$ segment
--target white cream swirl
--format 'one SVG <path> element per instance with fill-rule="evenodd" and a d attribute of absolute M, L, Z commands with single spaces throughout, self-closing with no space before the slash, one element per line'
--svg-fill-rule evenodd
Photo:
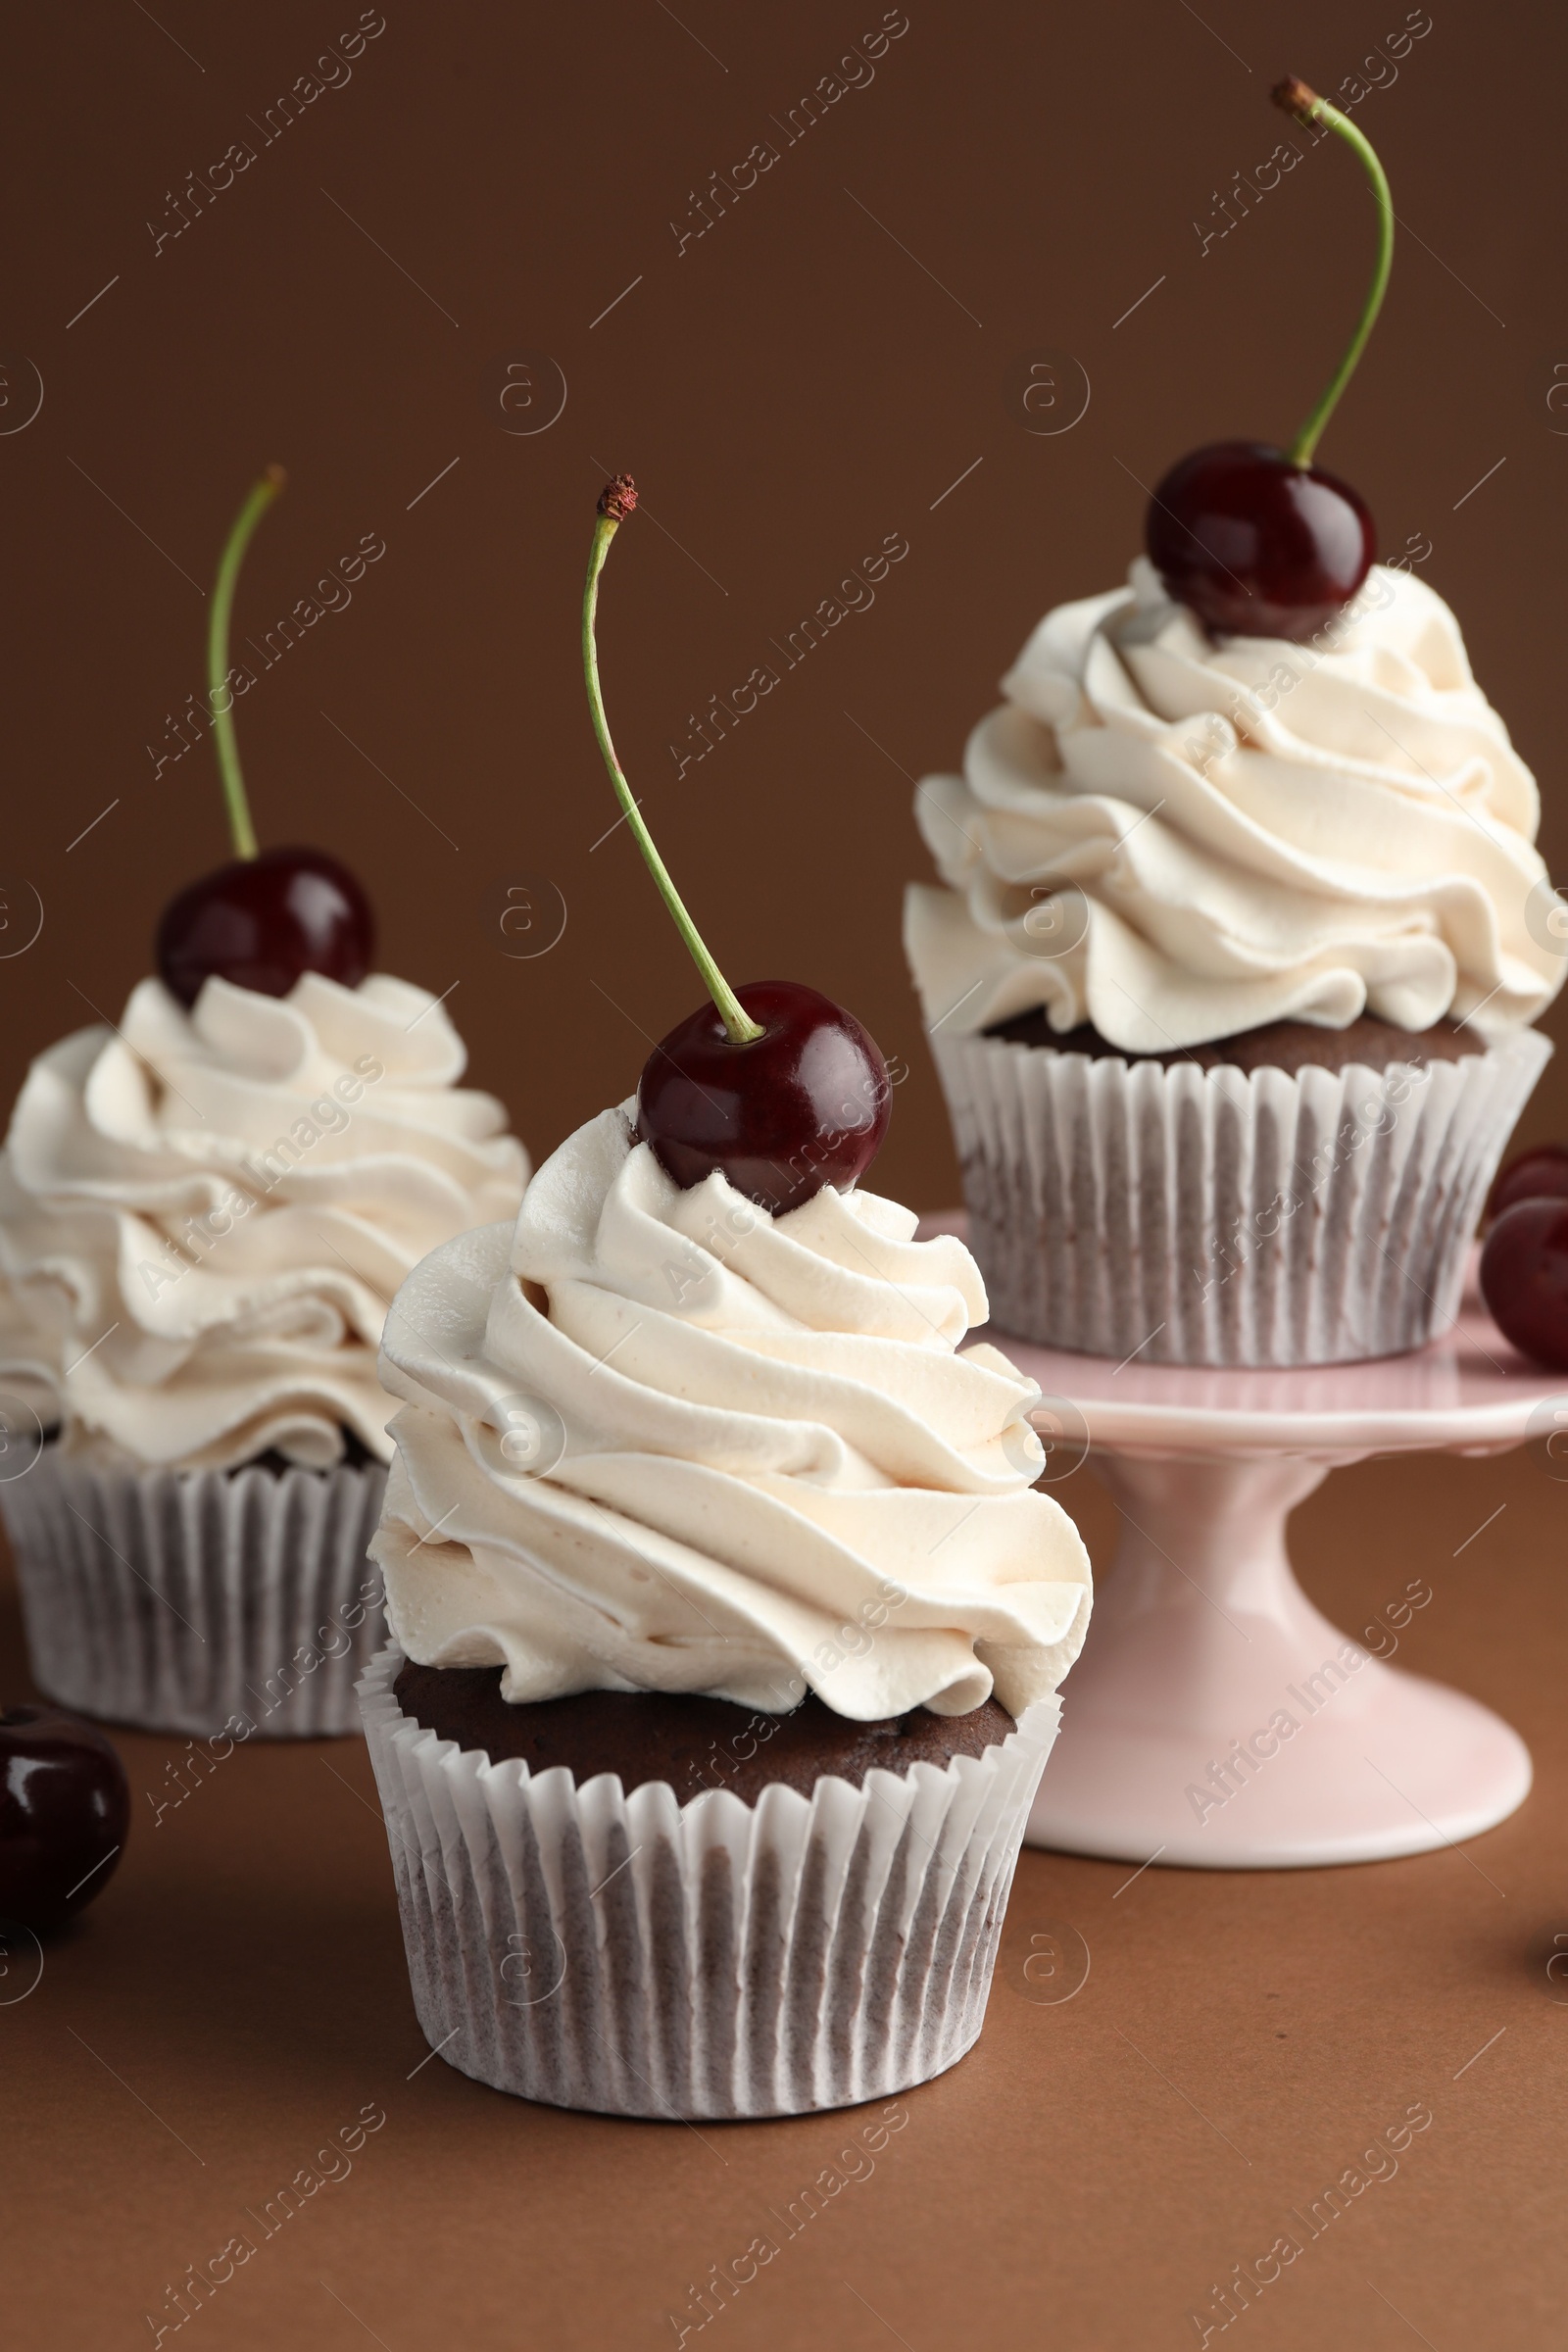
<path fill-rule="evenodd" d="M 438 1249 L 408 1280 L 389 1313 L 381 1369 L 387 1386 L 410 1401 L 391 1426 L 399 1447 L 372 1554 L 383 1568 L 392 1629 L 411 1657 L 433 1666 L 504 1664 L 503 1695 L 520 1703 L 596 1689 L 701 1692 L 778 1712 L 813 1690 L 843 1717 L 872 1721 L 922 1704 L 956 1715 L 996 1695 L 1012 1713 L 1053 1692 L 1080 1648 L 1091 1603 L 1087 1554 L 1058 1504 L 1031 1488 L 1043 1455 L 1025 1414 L 1039 1393 L 994 1348 L 957 1345 L 988 1310 L 977 1267 L 956 1237 L 915 1242 L 913 1213 L 870 1195 L 828 1190 L 775 1220 L 715 1175 L 681 1192 L 634 1136 L 626 1104 L 575 1133 L 533 1179 L 514 1232 L 497 1225 Z"/>
<path fill-rule="evenodd" d="M 1375 567 L 1358 599 L 1312 646 L 1250 638 L 1211 639 L 1140 559 L 1128 589 L 1057 608 L 1039 625 L 1002 686 L 1007 699 L 970 737 L 963 777 L 928 777 L 917 790 L 915 813 L 947 889 L 913 886 L 906 902 L 906 944 L 928 1023 L 967 1033 L 1041 1005 L 1057 1031 L 1088 1020 L 1110 1042 L 1137 1053 L 1187 1047 L 1288 1017 L 1342 1028 L 1367 1010 L 1413 1032 L 1448 1014 L 1493 1035 L 1534 1020 L 1561 987 L 1566 966 L 1526 908 L 1550 892 L 1534 841 L 1540 812 L 1536 783 L 1472 676 L 1456 620 L 1443 600 L 1407 571 Z"/>
<path fill-rule="evenodd" d="M 272 1448 L 313 1467 L 340 1459 L 345 1428 L 384 1459 L 392 1453 L 375 1361 L 387 1303 L 410 1268 L 448 1236 L 515 1210 L 528 1165 L 494 1098 L 458 1087 L 466 1051 L 440 1004 L 421 988 L 382 975 L 352 989 L 309 973 L 281 1000 L 210 979 L 188 1014 L 156 978 L 134 989 L 119 1026 L 84 1028 L 37 1058 L 20 1094 L 0 1165 L 0 1273 L 11 1285 L 12 1309 L 0 1331 L 0 1378 L 47 1363 L 60 1394 L 69 1449 L 137 1466 L 231 1467 Z"/>
<path fill-rule="evenodd" d="M 52 1336 L 36 1327 L 14 1284 L 0 1271 L 0 1458 L 13 1442 L 36 1444 L 39 1431 L 50 1431 L 60 1423 L 58 1347 Z M 4 1156 L 0 1151 L 0 1199 L 4 1196 L 5 1175 Z M 0 1480 L 10 1465 L 0 1459 Z"/>

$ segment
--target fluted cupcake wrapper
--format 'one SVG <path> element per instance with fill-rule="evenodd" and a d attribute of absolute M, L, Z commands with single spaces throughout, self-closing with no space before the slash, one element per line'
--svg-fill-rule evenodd
<path fill-rule="evenodd" d="M 1189 1365 L 1286 1366 L 1348 1361 L 1410 1351 L 1450 1326 L 1458 1307 L 1466 1253 L 1490 1182 L 1516 1120 L 1551 1052 L 1549 1041 L 1527 1029 L 1461 1060 L 1369 1068 L 1242 1069 L 1102 1058 L 974 1036 L 931 1037 L 956 1134 L 969 1217 L 968 1243 L 982 1269 L 997 1329 L 1062 1349 Z"/>
<path fill-rule="evenodd" d="M 971 2046 L 981 2029 L 1000 1929 L 1030 1803 L 1058 1724 L 1055 1700 L 1028 1710 L 1011 1736 L 980 1757 L 868 1775 L 863 1788 L 824 1778 L 809 1798 L 778 1784 L 750 1807 L 726 1790 L 707 1791 L 682 1806 L 668 1783 L 647 1784 L 627 1795 L 613 1775 L 575 1787 L 571 1775 L 464 1749 L 404 1715 L 391 1689 L 404 1654 L 389 1646 L 360 1684 L 367 1736 L 387 1823 L 416 2008 L 429 2044 L 457 2069 L 506 2091 L 564 2107 L 665 2119 L 759 2117 L 827 2109 L 895 2093 L 947 2070 Z"/>
<path fill-rule="evenodd" d="M 220 1472 L 100 1470 L 72 1463 L 50 1446 L 24 1475 L 0 1487 L 0 1499 L 18 1567 L 32 1674 L 40 1688 L 74 1710 L 120 1723 L 191 1734 L 279 1738 L 350 1735 L 360 1730 L 355 1684 L 386 1636 L 380 1578 L 366 1552 L 379 1516 L 386 1472 L 379 1466 Z"/>

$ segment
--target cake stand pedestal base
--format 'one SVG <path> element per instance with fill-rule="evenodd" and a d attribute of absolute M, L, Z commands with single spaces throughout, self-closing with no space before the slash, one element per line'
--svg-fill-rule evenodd
<path fill-rule="evenodd" d="M 1375 1861 L 1469 1839 L 1508 1817 L 1530 1791 L 1532 1761 L 1519 1736 L 1476 1699 L 1383 1662 L 1334 1627 L 1299 1591 L 1286 1551 L 1285 1520 L 1334 1467 L 1392 1452 L 1452 1451 L 1480 1456 L 1544 1439 L 1553 1475 L 1568 1478 L 1568 1377 L 1530 1365 L 1504 1340 L 1479 1298 L 1474 1255 L 1459 1314 L 1440 1337 L 1406 1356 L 1280 1370 L 1171 1366 L 1046 1348 L 993 1326 L 986 1334 L 1042 1392 L 1032 1417 L 1048 1448 L 1044 1486 L 1072 1511 L 1071 1478 L 1090 1455 L 1124 1514 L 1120 1552 L 1097 1595 L 1085 1647 L 1062 1687 L 1062 1727 L 1029 1819 L 1027 1843 L 1133 1863 L 1216 1868 L 1276 1868 Z M 1409 1581 L 1414 1563 L 1394 1559 L 1379 1573 L 1379 1603 Z M 923 1232 L 966 1231 L 961 1210 L 925 1219 Z"/>
<path fill-rule="evenodd" d="M 1476 1700 L 1384 1663 L 1335 1628 L 1299 1591 L 1285 1548 L 1285 1518 L 1346 1454 L 1319 1459 L 1244 1453 L 1151 1456 L 1097 1448 L 1096 1463 L 1124 1514 L 1117 1562 L 1098 1593 L 1090 1639 L 1063 1690 L 1063 1730 L 1030 1817 L 1028 1842 L 1090 1855 L 1213 1868 L 1292 1867 L 1376 1860 L 1415 1853 L 1474 1836 L 1511 1814 L 1531 1788 L 1532 1762 L 1520 1737 Z"/>

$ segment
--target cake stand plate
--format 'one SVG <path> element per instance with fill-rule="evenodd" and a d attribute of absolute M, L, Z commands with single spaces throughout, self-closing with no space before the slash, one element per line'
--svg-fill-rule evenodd
<path fill-rule="evenodd" d="M 1471 1837 L 1512 1814 L 1531 1787 L 1530 1755 L 1519 1735 L 1475 1699 L 1388 1663 L 1333 1626 L 1300 1592 L 1286 1552 L 1285 1520 L 1334 1467 L 1384 1452 L 1446 1450 L 1487 1455 L 1544 1436 L 1568 1474 L 1568 1379 L 1530 1367 L 1501 1338 L 1471 1286 L 1454 1328 L 1413 1355 L 1290 1371 L 1172 1368 L 1057 1351 L 990 1329 L 987 1334 L 1044 1393 L 1034 1420 L 1049 1448 L 1048 1493 L 1089 1453 L 1122 1510 L 1123 1531 L 1114 1568 L 1098 1594 L 1085 1650 L 1064 1685 L 1062 1729 L 1029 1820 L 1028 1843 L 1131 1862 L 1216 1868 L 1282 1868 L 1368 1861 L 1420 1852 Z M 1394 1648 L 1417 1563 L 1395 1555 L 1383 1561 L 1374 1646 Z M 955 1214 L 927 1226 L 962 1230 Z"/>

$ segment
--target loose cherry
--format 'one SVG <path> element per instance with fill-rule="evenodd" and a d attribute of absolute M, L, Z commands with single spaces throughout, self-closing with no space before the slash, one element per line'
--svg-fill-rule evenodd
<path fill-rule="evenodd" d="M 54 1928 L 94 1899 L 113 1874 L 129 1827 L 129 1789 L 120 1756 L 105 1733 L 55 1706 L 18 1705 L 0 1713 L 0 1922 L 18 1923 L 35 1932 Z"/>
<path fill-rule="evenodd" d="M 371 967 L 375 922 L 367 895 L 349 868 L 325 853 L 306 848 L 279 848 L 231 862 L 186 887 L 164 911 L 157 934 L 157 966 L 169 990 L 189 1008 L 207 978 L 217 975 L 242 988 L 276 997 L 286 995 L 306 970 L 319 972 L 349 987 L 358 986 Z"/>
<path fill-rule="evenodd" d="M 678 1186 L 689 1189 L 716 1169 L 743 1195 L 775 1215 L 801 1205 L 826 1184 L 845 1190 L 864 1172 L 884 1141 L 891 1113 L 891 1091 L 884 1057 L 860 1022 L 817 991 L 791 981 L 764 981 L 738 988 L 737 1001 L 761 1033 L 745 1043 L 733 1043 L 714 1004 L 707 1004 L 663 1038 L 643 1068 L 638 1094 L 638 1132 Z"/>
<path fill-rule="evenodd" d="M 1285 452 L 1264 444 L 1239 441 L 1210 445 L 1184 458 L 1163 478 L 1151 499 L 1146 524 L 1147 550 L 1170 596 L 1192 609 L 1212 633 L 1305 641 L 1317 635 L 1360 588 L 1376 556 L 1374 520 L 1358 494 L 1348 484 L 1318 467 L 1296 466 Z"/>
<path fill-rule="evenodd" d="M 638 1131 L 678 1185 L 689 1189 L 717 1168 L 743 1194 L 773 1214 L 799 1206 L 827 1185 L 849 1187 L 870 1162 L 885 1137 L 890 1114 L 890 1082 L 880 1051 L 858 1020 L 816 991 L 792 981 L 759 982 L 737 991 L 730 988 L 695 927 L 656 848 L 614 751 L 602 697 L 595 631 L 599 578 L 616 529 L 636 509 L 637 493 L 629 476 L 619 475 L 602 493 L 583 600 L 582 636 L 585 681 L 596 737 L 626 823 L 713 1001 L 672 1031 L 648 1058 L 638 1091 Z"/>
<path fill-rule="evenodd" d="M 1568 1199 L 1568 1145 L 1546 1144 L 1528 1150 L 1506 1164 L 1495 1179 L 1488 1203 L 1488 1216 L 1494 1219 L 1520 1200 L 1545 1199 Z"/>
<path fill-rule="evenodd" d="M 305 971 L 316 971 L 355 988 L 368 973 L 374 947 L 374 917 L 363 886 L 339 859 L 310 848 L 280 848 L 260 854 L 244 788 L 232 716 L 234 697 L 228 663 L 228 627 L 240 565 L 256 526 L 284 484 L 283 469 L 270 466 L 249 492 L 222 550 L 211 604 L 208 650 L 212 726 L 236 859 L 187 886 L 166 908 L 157 929 L 156 959 L 166 986 L 188 1009 L 208 978 L 217 976 L 261 994 L 286 996 Z"/>
<path fill-rule="evenodd" d="M 1272 90 L 1273 101 L 1303 123 L 1333 129 L 1355 150 L 1366 172 L 1378 209 L 1378 249 L 1371 284 L 1354 334 L 1317 406 L 1288 451 L 1261 442 L 1232 441 L 1205 446 L 1182 460 L 1165 474 L 1152 495 L 1145 523 L 1148 552 L 1170 596 L 1188 606 L 1212 633 L 1307 641 L 1317 636 L 1357 592 L 1376 558 L 1375 531 L 1370 512 L 1352 487 L 1312 464 L 1316 444 L 1365 346 L 1383 300 L 1392 260 L 1394 215 L 1387 180 L 1369 141 L 1350 120 L 1294 76 Z"/>
<path fill-rule="evenodd" d="M 1549 1369 L 1568 1371 L 1568 1199 L 1530 1198 L 1506 1207 L 1492 1227 L 1482 1252 L 1480 1278 L 1485 1302 L 1505 1337 L 1523 1353 Z"/>

